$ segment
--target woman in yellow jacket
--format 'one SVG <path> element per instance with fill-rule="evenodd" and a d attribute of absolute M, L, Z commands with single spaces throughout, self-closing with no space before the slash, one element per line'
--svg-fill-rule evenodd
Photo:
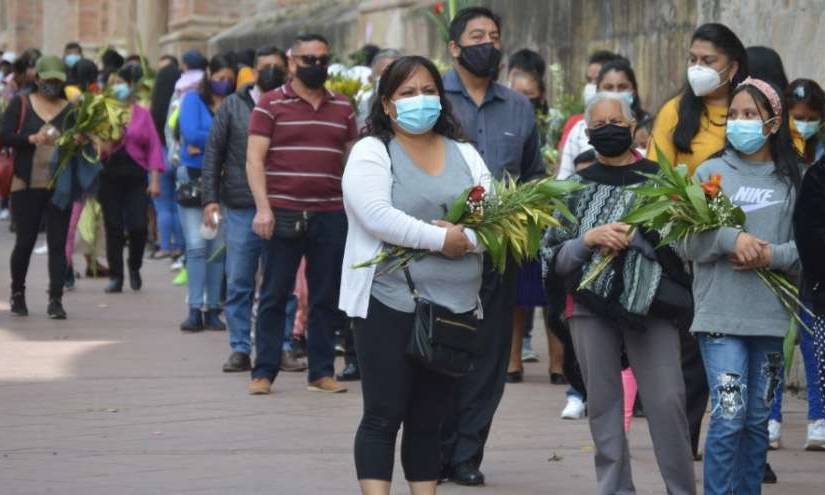
<path fill-rule="evenodd" d="M 686 164 L 691 173 L 703 162 L 711 156 L 724 148 L 726 120 L 731 90 L 748 75 L 747 53 L 740 39 L 727 27 L 721 24 L 712 23 L 701 26 L 694 32 L 689 50 L 689 64 L 687 72 L 687 83 L 681 93 L 666 103 L 659 111 L 648 151 L 648 159 L 657 160 L 657 148 L 673 165 Z"/>
<path fill-rule="evenodd" d="M 680 94 L 666 103 L 658 113 L 648 149 L 648 158 L 656 161 L 660 151 L 672 165 L 686 164 L 691 174 L 703 162 L 724 148 L 726 142 L 725 133 L 730 96 L 734 88 L 748 76 L 748 62 L 746 49 L 736 34 L 722 24 L 711 23 L 700 26 L 693 34 L 689 51 L 687 74 L 687 82 Z M 686 332 L 682 332 L 682 370 L 685 382 L 687 416 L 689 423 L 693 456 L 698 459 L 700 455 L 698 451 L 701 426 L 709 395 L 709 391 L 704 368 L 696 340 Z"/>

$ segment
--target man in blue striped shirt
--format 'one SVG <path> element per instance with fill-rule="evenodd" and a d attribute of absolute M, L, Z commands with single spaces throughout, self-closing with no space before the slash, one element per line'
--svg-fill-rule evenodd
<path fill-rule="evenodd" d="M 474 143 L 495 178 L 502 179 L 506 174 L 516 180 L 525 181 L 545 175 L 545 169 L 539 153 L 539 141 L 532 104 L 527 98 L 495 82 L 501 62 L 500 18 L 486 8 L 472 7 L 459 11 L 450 25 L 450 51 L 456 62 L 453 69 L 443 77 L 446 95 L 452 105 L 453 113 L 461 124 L 467 138 Z M 444 475 L 460 485 L 484 485 L 484 476 L 479 469 L 493 417 L 503 394 L 511 345 L 513 310 L 515 303 L 515 270 L 510 268 L 504 276 L 495 272 L 487 257 L 481 294 L 484 316 L 479 329 L 482 341 L 473 372 L 459 381 L 453 412 L 444 424 L 442 436 Z"/>

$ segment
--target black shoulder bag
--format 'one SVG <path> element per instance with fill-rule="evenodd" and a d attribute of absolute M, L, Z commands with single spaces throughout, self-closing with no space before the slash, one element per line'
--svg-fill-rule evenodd
<path fill-rule="evenodd" d="M 406 353 L 408 357 L 433 371 L 453 377 L 463 377 L 473 370 L 473 358 L 478 350 L 480 340 L 478 336 L 478 320 L 474 311 L 457 314 L 444 307 L 422 297 L 416 290 L 408 268 L 404 268 L 405 277 L 410 291 L 415 301 L 415 311 L 413 329 Z"/>

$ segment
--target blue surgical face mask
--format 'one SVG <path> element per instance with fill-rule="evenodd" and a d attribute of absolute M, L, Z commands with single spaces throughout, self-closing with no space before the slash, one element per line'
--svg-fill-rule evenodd
<path fill-rule="evenodd" d="M 606 91 L 602 94 L 607 94 L 617 98 L 620 98 L 627 102 L 628 106 L 632 107 L 634 102 L 635 97 L 633 91 Z"/>
<path fill-rule="evenodd" d="M 821 127 L 821 120 L 809 121 L 802 121 L 793 119 L 793 123 L 796 129 L 806 142 L 809 139 L 819 131 Z"/>
<path fill-rule="evenodd" d="M 767 141 L 768 137 L 763 134 L 763 130 L 765 123 L 761 120 L 728 120 L 726 128 L 726 136 L 731 145 L 738 151 L 746 155 L 750 155 L 761 149 Z"/>
<path fill-rule="evenodd" d="M 77 54 L 67 54 L 64 58 L 64 62 L 68 69 L 72 67 L 82 58 L 81 55 Z"/>
<path fill-rule="evenodd" d="M 131 93 L 131 89 L 127 83 L 117 83 L 112 86 L 112 92 L 115 98 L 121 101 L 125 101 L 129 97 Z"/>
<path fill-rule="evenodd" d="M 423 134 L 432 129 L 441 114 L 442 107 L 439 96 L 433 95 L 420 95 L 416 96 L 398 99 L 394 102 L 397 114 L 396 123 L 405 131 L 411 134 Z"/>

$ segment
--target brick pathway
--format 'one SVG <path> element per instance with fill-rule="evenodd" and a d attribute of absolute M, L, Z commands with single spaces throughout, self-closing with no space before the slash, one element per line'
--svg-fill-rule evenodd
<path fill-rule="evenodd" d="M 346 395 L 326 396 L 305 392 L 303 375 L 284 374 L 278 379 L 274 396 L 252 398 L 245 393 L 247 375 L 224 375 L 219 369 L 229 350 L 226 333 L 181 334 L 176 327 L 185 314 L 183 289 L 171 286 L 167 262 L 146 261 L 143 292 L 103 295 L 103 281 L 80 279 L 78 289 L 65 297 L 70 320 L 56 323 L 45 319 L 45 255 L 33 257 L 28 295 L 31 316 L 25 319 L 11 318 L 8 312 L 8 257 L 13 242 L 4 222 L 0 224 L 0 436 L 0 494 L 21 495 L 55 493 L 63 495 L 130 494 L 357 494 L 351 450 L 354 430 L 360 413 L 360 391 L 356 383 Z M 546 383 L 546 352 L 542 363 L 527 364 L 527 382 L 509 387 L 497 416 L 483 468 L 490 484 L 482 490 L 445 485 L 438 493 L 457 495 L 478 493 L 518 495 L 594 493 L 591 444 L 586 421 L 561 421 L 558 416 L 564 400 L 564 388 Z M 821 494 L 825 454 L 802 452 L 805 422 L 803 401 L 787 396 L 784 439 L 787 449 L 769 455 L 781 483 L 764 491 L 769 494 Z M 635 420 L 631 439 L 638 493 L 663 493 L 644 420 Z M 398 466 L 393 493 L 407 493 Z M 535 349 L 542 349 L 543 339 L 537 338 Z"/>

